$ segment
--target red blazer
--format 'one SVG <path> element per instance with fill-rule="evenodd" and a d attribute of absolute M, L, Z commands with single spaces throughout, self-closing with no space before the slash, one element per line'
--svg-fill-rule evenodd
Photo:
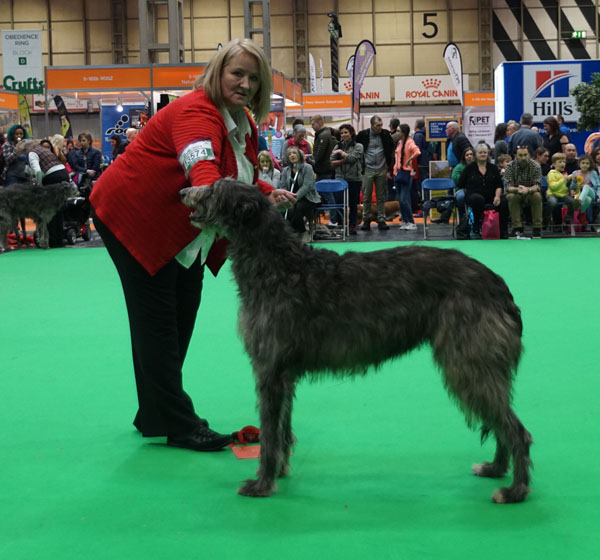
<path fill-rule="evenodd" d="M 95 211 L 101 220 L 148 272 L 153 275 L 172 259 L 199 234 L 198 229 L 190 224 L 189 216 L 192 211 L 180 201 L 179 191 L 188 186 L 208 185 L 223 177 L 237 177 L 237 163 L 224 120 L 217 108 L 202 90 L 196 90 L 170 103 L 151 118 L 138 136 L 116 160 L 108 167 L 94 186 L 90 199 Z M 246 155 L 254 165 L 254 181 L 263 193 L 267 194 L 274 190 L 272 186 L 257 180 L 258 172 L 257 158 L 258 146 L 258 135 L 256 126 L 248 114 L 253 136 L 246 136 Z M 197 142 L 213 147 L 209 157 L 196 162 L 189 170 L 189 180 L 179 159 L 186 147 Z M 225 259 L 225 243 L 216 242 L 207 257 L 207 264 L 215 276 Z"/>

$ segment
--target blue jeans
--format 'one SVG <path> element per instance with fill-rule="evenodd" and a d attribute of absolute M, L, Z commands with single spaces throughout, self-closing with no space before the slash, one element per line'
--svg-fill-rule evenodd
<path fill-rule="evenodd" d="M 411 198 L 411 190 L 412 178 L 409 171 L 400 169 L 394 178 L 394 183 L 396 190 L 402 218 L 402 222 L 405 223 L 414 222 L 412 213 Z"/>

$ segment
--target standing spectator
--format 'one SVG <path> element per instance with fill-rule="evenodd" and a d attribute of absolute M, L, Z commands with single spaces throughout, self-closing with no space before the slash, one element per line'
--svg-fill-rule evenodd
<path fill-rule="evenodd" d="M 426 140 L 425 120 L 421 118 L 415 121 L 415 128 L 413 138 L 414 142 L 421 152 L 417 160 L 418 168 L 418 177 L 420 182 L 421 182 L 429 177 L 429 164 L 433 156 L 432 144 Z"/>
<path fill-rule="evenodd" d="M 74 172 L 82 174 L 86 174 L 93 179 L 97 179 L 100 174 L 100 167 L 102 163 L 102 156 L 99 150 L 92 146 L 92 135 L 88 132 L 84 132 L 78 135 L 78 140 L 81 146 L 80 150 L 74 150 L 69 153 L 68 160 Z"/>
<path fill-rule="evenodd" d="M 389 130 L 391 134 L 392 138 L 394 142 L 394 147 L 396 147 L 401 137 L 401 134 L 399 128 L 400 124 L 400 120 L 397 118 L 391 118 L 389 125 Z"/>
<path fill-rule="evenodd" d="M 123 141 L 119 135 L 115 134 L 111 136 L 110 141 L 112 148 L 112 161 L 114 161 L 120 154 L 124 153 L 126 147 Z"/>
<path fill-rule="evenodd" d="M 509 237 L 518 237 L 523 235 L 522 207 L 529 205 L 531 211 L 533 223 L 533 238 L 541 238 L 542 216 L 541 169 L 539 165 L 530 158 L 528 146 L 517 146 L 516 158 L 505 167 L 504 182 L 506 186 L 506 193 L 513 228 Z"/>
<path fill-rule="evenodd" d="M 565 155 L 566 161 L 565 169 L 566 173 L 570 175 L 579 168 L 578 161 L 577 147 L 572 143 L 564 144 L 563 151 Z"/>
<path fill-rule="evenodd" d="M 554 117 L 550 116 L 543 120 L 543 125 L 546 135 L 543 140 L 543 145 L 549 152 L 550 158 L 556 153 L 563 153 L 563 145 L 568 143 L 568 137 L 560 131 L 558 122 Z"/>
<path fill-rule="evenodd" d="M 56 134 L 51 137 L 52 151 L 54 154 L 60 161 L 63 165 L 66 164 L 66 157 L 64 151 L 65 138 L 61 134 Z"/>
<path fill-rule="evenodd" d="M 306 139 L 306 129 L 303 124 L 296 124 L 294 127 L 292 136 L 283 142 L 280 158 L 282 168 L 287 165 L 288 165 L 287 154 L 288 149 L 292 146 L 296 146 L 303 152 L 305 157 L 302 159 L 309 160 L 312 155 L 312 151 L 310 145 Z"/>
<path fill-rule="evenodd" d="M 550 170 L 550 164 L 548 163 L 549 159 L 549 153 L 548 149 L 542 146 L 536 150 L 534 160 L 540 165 L 542 177 L 546 177 L 546 176 Z"/>
<path fill-rule="evenodd" d="M 464 133 L 460 132 L 458 123 L 454 121 L 449 121 L 446 126 L 446 134 L 449 138 L 449 141 L 452 145 L 452 150 L 457 162 L 461 162 L 464 151 L 468 148 L 472 148 L 472 145 Z"/>
<path fill-rule="evenodd" d="M 322 116 L 317 115 L 312 117 L 311 122 L 311 126 L 315 132 L 313 148 L 313 164 L 316 175 L 316 180 L 331 179 L 332 175 L 332 169 L 330 156 L 337 142 L 330 129 L 324 125 L 324 120 Z"/>
<path fill-rule="evenodd" d="M 341 140 L 331 154 L 331 164 L 334 170 L 336 179 L 345 179 L 348 183 L 349 223 L 349 234 L 356 235 L 357 231 L 357 208 L 360 198 L 360 193 L 362 182 L 362 173 L 364 150 L 363 145 L 356 141 L 356 134 L 354 128 L 349 124 L 343 124 L 339 127 Z"/>
<path fill-rule="evenodd" d="M 559 129 L 562 133 L 568 137 L 570 132 L 568 127 L 566 126 L 563 115 L 558 114 L 560 115 L 555 115 L 555 119 L 556 119 L 559 126 Z"/>
<path fill-rule="evenodd" d="M 383 129 L 382 119 L 375 114 L 370 120 L 370 128 L 360 131 L 357 136 L 357 141 L 363 145 L 364 151 L 364 173 L 362 186 L 363 194 L 363 224 L 360 230 L 369 231 L 372 218 L 372 202 L 373 184 L 375 184 L 375 191 L 377 211 L 377 222 L 380 230 L 386 230 L 390 228 L 386 223 L 385 206 L 387 175 L 392 173 L 394 150 L 394 143 L 390 131 Z"/>
<path fill-rule="evenodd" d="M 502 197 L 503 189 L 503 181 L 498 167 L 491 163 L 488 146 L 484 143 L 479 143 L 475 152 L 475 160 L 467 164 L 460 176 L 456 186 L 465 192 L 465 203 L 473 210 L 473 233 L 478 236 L 481 234 L 481 226 L 483 222 L 483 215 L 486 205 L 491 205 L 500 213 L 500 238 L 508 238 L 508 211 L 506 200 Z"/>
<path fill-rule="evenodd" d="M 509 146 L 509 156 L 514 157 L 516 151 L 516 147 L 524 145 L 528 147 L 530 153 L 530 157 L 534 157 L 536 149 L 542 146 L 542 139 L 540 134 L 530 129 L 533 123 L 533 116 L 529 113 L 524 113 L 521 117 L 519 130 L 517 131 L 511 136 Z"/>
<path fill-rule="evenodd" d="M 23 126 L 16 124 L 10 127 L 7 132 L 7 138 L 2 147 L 2 153 L 4 158 L 5 172 L 5 180 L 3 184 L 8 185 L 27 182 L 29 178 L 26 171 L 26 157 L 23 155 L 18 156 L 16 152 L 16 146 L 21 140 L 29 138 L 27 132 Z"/>
<path fill-rule="evenodd" d="M 267 150 L 259 151 L 258 158 L 259 179 L 269 184 L 275 188 L 278 188 L 280 180 L 280 171 L 275 168 L 273 159 L 270 152 Z"/>
<path fill-rule="evenodd" d="M 507 131 L 508 127 L 506 123 L 500 123 L 496 125 L 494 139 L 494 157 L 496 158 L 503 154 L 508 154 Z"/>
<path fill-rule="evenodd" d="M 410 125 L 402 123 L 399 128 L 401 135 L 395 151 L 394 182 L 402 216 L 402 225 L 399 227 L 404 230 L 412 230 L 416 229 L 412 212 L 411 203 L 411 188 L 414 171 L 412 163 L 421 153 L 415 142 L 410 136 Z"/>

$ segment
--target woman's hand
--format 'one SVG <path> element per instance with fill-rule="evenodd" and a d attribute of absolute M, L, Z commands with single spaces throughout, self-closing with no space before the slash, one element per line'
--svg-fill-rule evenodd
<path fill-rule="evenodd" d="M 497 207 L 499 206 L 501 201 L 501 197 L 498 195 L 496 195 L 493 200 L 493 204 L 496 208 Z"/>
<path fill-rule="evenodd" d="M 267 197 L 272 204 L 276 205 L 279 210 L 286 210 L 290 208 L 296 201 L 296 195 L 284 189 L 276 189 L 270 192 Z"/>

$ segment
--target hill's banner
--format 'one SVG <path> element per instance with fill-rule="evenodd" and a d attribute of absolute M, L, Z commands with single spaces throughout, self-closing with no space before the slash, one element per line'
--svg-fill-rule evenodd
<path fill-rule="evenodd" d="M 360 89 L 376 52 L 375 48 L 372 42 L 368 40 L 363 40 L 357 45 L 354 56 L 352 86 L 353 90 L 352 95 L 352 104 L 353 122 L 357 121 L 360 113 Z"/>
<path fill-rule="evenodd" d="M 462 59 L 459 48 L 453 43 L 448 43 L 444 50 L 443 56 L 455 87 L 458 93 L 458 97 L 462 105 L 464 105 L 463 75 L 462 68 Z"/>
<path fill-rule="evenodd" d="M 2 30 L 3 85 L 4 89 L 24 94 L 43 93 L 44 83 L 44 75 L 42 61 L 42 30 Z"/>

